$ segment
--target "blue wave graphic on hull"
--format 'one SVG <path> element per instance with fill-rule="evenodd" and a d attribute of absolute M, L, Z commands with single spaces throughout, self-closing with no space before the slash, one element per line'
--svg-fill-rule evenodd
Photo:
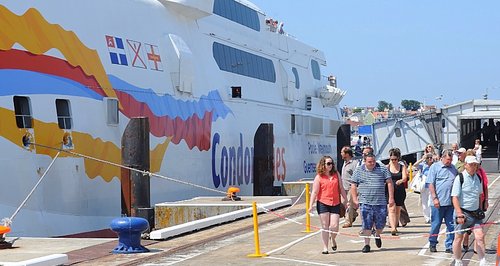
<path fill-rule="evenodd" d="M 112 85 L 115 90 L 124 92 L 130 95 L 138 101 L 145 103 L 149 106 L 152 112 L 157 116 L 167 116 L 172 118 L 179 117 L 184 120 L 187 119 L 195 114 L 199 117 L 203 117 L 206 112 L 212 112 L 212 121 L 216 120 L 220 117 L 225 118 L 231 111 L 224 103 L 220 96 L 219 92 L 215 90 L 210 91 L 207 96 L 201 96 L 198 101 L 187 101 L 176 99 L 170 95 L 159 95 L 151 89 L 146 89 L 135 86 L 120 79 L 112 75 L 108 75 L 109 79 Z"/>

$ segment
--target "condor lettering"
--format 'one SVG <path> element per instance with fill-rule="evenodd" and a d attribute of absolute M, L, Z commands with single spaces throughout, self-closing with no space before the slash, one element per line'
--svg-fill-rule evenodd
<path fill-rule="evenodd" d="M 253 159 L 253 148 L 243 147 L 243 137 L 240 132 L 239 143 L 238 147 L 230 146 L 228 147 L 221 144 L 221 138 L 219 133 L 215 133 L 212 140 L 212 173 L 213 183 L 215 188 L 246 184 L 248 185 L 251 181 L 253 167 L 252 163 Z"/>

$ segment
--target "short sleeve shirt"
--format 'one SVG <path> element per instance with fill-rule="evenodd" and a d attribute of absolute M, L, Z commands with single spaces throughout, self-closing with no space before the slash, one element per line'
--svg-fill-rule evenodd
<path fill-rule="evenodd" d="M 344 161 L 344 163 L 342 169 L 342 178 L 343 186 L 345 190 L 349 190 L 352 182 L 352 176 L 357 166 L 357 161 L 356 161 L 353 159 L 352 159 L 348 161 Z"/>
<path fill-rule="evenodd" d="M 453 184 L 453 188 L 450 196 L 456 196 L 459 200 L 461 208 L 471 211 L 477 210 L 479 207 L 479 199 L 480 195 L 483 191 L 482 185 L 480 179 L 477 175 L 477 173 L 472 176 L 468 174 L 468 173 L 465 169 L 462 173 L 464 182 L 461 184 L 459 175 L 456 176 Z"/>
<path fill-rule="evenodd" d="M 454 165 L 445 166 L 441 160 L 431 165 L 426 181 L 426 184 L 433 184 L 439 201 L 441 206 L 452 206 L 451 197 L 451 192 L 454 180 L 458 173 Z"/>
<path fill-rule="evenodd" d="M 372 171 L 368 170 L 365 165 L 360 165 L 362 166 L 357 167 L 352 177 L 352 182 L 357 185 L 358 189 L 359 197 L 359 202 L 364 204 L 371 205 L 386 205 L 387 203 L 385 192 L 385 188 L 386 180 L 391 178 L 390 173 L 387 168 L 379 165 L 375 166 Z"/>

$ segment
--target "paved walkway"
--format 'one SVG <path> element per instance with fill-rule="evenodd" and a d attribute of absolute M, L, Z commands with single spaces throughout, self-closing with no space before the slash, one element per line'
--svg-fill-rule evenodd
<path fill-rule="evenodd" d="M 400 237 L 390 236 L 388 227 L 383 236 L 383 246 L 379 250 L 371 240 L 372 253 L 362 254 L 363 240 L 357 234 L 360 229 L 360 221 L 356 220 L 353 227 L 341 230 L 337 240 L 338 250 L 327 255 L 321 254 L 322 248 L 320 235 L 316 228 L 319 224 L 318 216 L 311 217 L 313 233 L 305 233 L 305 203 L 298 204 L 289 209 L 283 209 L 258 216 L 259 226 L 260 254 L 268 254 L 264 257 L 247 257 L 256 253 L 252 219 L 248 218 L 160 241 L 143 240 L 142 244 L 149 248 L 152 252 L 137 254 L 109 254 L 117 244 L 116 240 L 104 239 L 69 239 L 21 239 L 14 244 L 20 248 L 0 251 L 0 261 L 8 261 L 7 256 L 15 257 L 15 252 L 35 252 L 37 249 L 39 254 L 66 253 L 69 257 L 69 265 L 220 265 L 390 265 L 451 265 L 452 255 L 444 253 L 443 236 L 439 237 L 438 253 L 428 252 L 427 236 L 430 225 L 425 224 L 418 201 L 419 195 L 414 193 L 408 193 L 406 204 L 412 221 L 404 228 L 399 228 Z M 486 232 L 487 260 L 493 266 L 496 258 L 497 237 L 500 232 L 499 220 L 500 216 L 500 188 L 499 174 L 490 174 L 489 178 L 490 182 L 490 208 L 487 213 L 488 222 L 497 222 L 484 227 Z M 471 252 L 464 254 L 464 264 L 478 265 L 478 257 Z"/>

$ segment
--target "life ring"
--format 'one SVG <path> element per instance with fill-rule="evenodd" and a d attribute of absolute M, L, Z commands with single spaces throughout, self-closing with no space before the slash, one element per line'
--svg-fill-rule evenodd
<path fill-rule="evenodd" d="M 12 230 L 10 229 L 12 228 L 4 226 L 0 226 L 0 235 L 8 233 Z"/>

